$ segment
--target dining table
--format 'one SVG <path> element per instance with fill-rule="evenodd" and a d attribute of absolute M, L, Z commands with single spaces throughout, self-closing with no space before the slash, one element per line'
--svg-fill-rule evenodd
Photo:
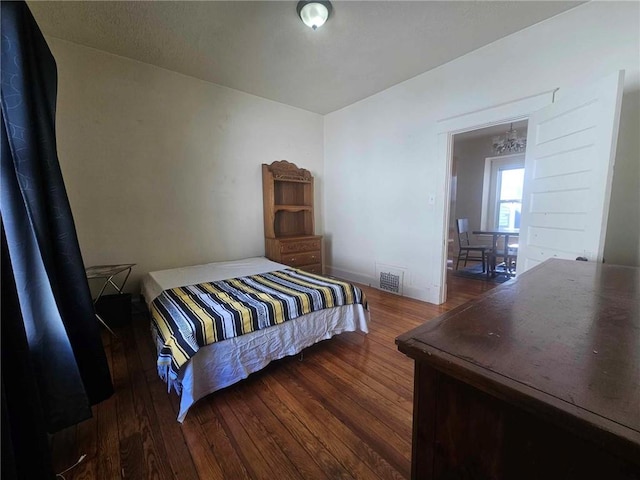
<path fill-rule="evenodd" d="M 471 232 L 475 235 L 484 236 L 492 236 L 492 251 L 494 256 L 500 256 L 506 259 L 509 255 L 509 239 L 512 237 L 519 237 L 519 229 L 495 229 L 491 230 L 478 230 Z M 487 275 L 497 275 L 495 261 L 494 264 L 489 266 L 487 273 Z M 498 249 L 499 237 L 504 237 L 504 243 L 502 251 Z"/>

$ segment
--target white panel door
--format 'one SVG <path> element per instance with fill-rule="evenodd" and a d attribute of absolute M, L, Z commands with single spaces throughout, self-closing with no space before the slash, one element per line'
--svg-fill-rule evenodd
<path fill-rule="evenodd" d="M 623 88 L 624 71 L 620 71 L 597 82 L 575 91 L 531 115 L 529 120 L 522 210 L 517 268 L 518 275 L 550 257 L 570 259 L 585 257 L 590 261 L 602 262 Z"/>

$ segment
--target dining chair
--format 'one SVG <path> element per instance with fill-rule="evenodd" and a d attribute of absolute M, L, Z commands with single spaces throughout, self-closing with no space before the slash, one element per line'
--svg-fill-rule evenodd
<path fill-rule="evenodd" d="M 515 243 L 513 244 L 509 244 L 507 248 L 507 255 L 505 259 L 505 263 L 507 268 L 508 273 L 512 276 L 515 276 L 516 269 L 517 265 L 517 261 L 518 251 L 519 244 Z"/>
<path fill-rule="evenodd" d="M 495 277 L 499 274 L 504 274 L 513 277 L 515 274 L 517 263 L 518 249 L 519 245 L 516 243 L 505 245 L 503 249 L 497 248 L 494 252 L 493 250 L 487 253 L 487 263 L 488 267 L 486 272 L 488 279 L 491 275 Z M 498 267 L 503 267 L 503 270 L 498 270 Z"/>
<path fill-rule="evenodd" d="M 482 271 L 487 272 L 486 263 L 487 253 L 492 250 L 490 246 L 478 244 L 471 244 L 469 237 L 469 227 L 467 218 L 459 218 L 456 222 L 458 237 L 459 250 L 456 265 L 456 270 L 458 270 L 460 261 L 464 261 L 464 267 L 466 267 L 468 260 L 477 261 L 482 261 Z"/>

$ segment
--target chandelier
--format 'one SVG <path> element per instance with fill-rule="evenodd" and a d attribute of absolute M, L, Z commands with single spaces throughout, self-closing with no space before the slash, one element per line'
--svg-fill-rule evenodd
<path fill-rule="evenodd" d="M 492 138 L 493 150 L 496 154 L 515 153 L 521 153 L 526 151 L 526 137 L 518 137 L 517 130 L 513 129 L 513 124 L 511 124 L 509 129 L 504 136 L 497 136 Z"/>

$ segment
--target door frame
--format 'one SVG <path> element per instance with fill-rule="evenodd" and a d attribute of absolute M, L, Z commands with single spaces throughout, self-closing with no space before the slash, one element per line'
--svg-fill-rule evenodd
<path fill-rule="evenodd" d="M 442 180 L 439 184 L 443 186 L 439 194 L 443 200 L 441 206 L 436 211 L 436 215 L 440 214 L 440 219 L 435 224 L 440 230 L 436 232 L 436 237 L 441 239 L 438 246 L 434 251 L 433 265 L 439 266 L 440 272 L 440 279 L 438 287 L 438 304 L 445 303 L 447 295 L 447 257 L 450 205 L 453 147 L 453 135 L 497 125 L 525 120 L 534 112 L 552 103 L 556 89 L 538 94 L 459 115 L 443 119 L 437 122 L 436 137 L 436 164 L 445 166 L 443 173 Z"/>

